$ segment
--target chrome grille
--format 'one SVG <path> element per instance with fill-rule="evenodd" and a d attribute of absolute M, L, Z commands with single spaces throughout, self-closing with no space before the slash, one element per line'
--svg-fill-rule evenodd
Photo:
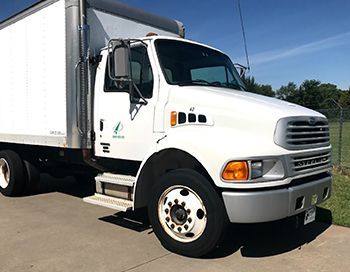
<path fill-rule="evenodd" d="M 328 122 L 326 118 L 316 117 L 295 117 L 293 118 L 286 118 L 279 120 L 276 130 L 275 137 L 275 143 L 290 150 L 306 149 L 327 146 L 330 144 L 330 138 Z"/>
<path fill-rule="evenodd" d="M 329 152 L 324 152 L 320 153 L 304 155 L 292 156 L 291 161 L 293 171 L 298 173 L 307 171 L 312 170 L 324 169 L 325 168 L 331 167 L 331 153 Z"/>

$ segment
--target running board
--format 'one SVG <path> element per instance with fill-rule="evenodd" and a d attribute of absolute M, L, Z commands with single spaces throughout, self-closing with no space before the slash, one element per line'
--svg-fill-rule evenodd
<path fill-rule="evenodd" d="M 132 176 L 122 175 L 118 174 L 110 173 L 105 172 L 105 173 L 100 174 L 95 177 L 96 182 L 107 183 L 109 183 L 124 186 L 133 187 L 135 182 L 135 180 L 136 178 Z"/>
<path fill-rule="evenodd" d="M 82 200 L 85 202 L 96 205 L 101 206 L 120 211 L 126 211 L 132 209 L 133 205 L 132 201 L 120 198 L 112 197 L 96 193 L 97 194 L 87 197 L 86 197 Z"/>

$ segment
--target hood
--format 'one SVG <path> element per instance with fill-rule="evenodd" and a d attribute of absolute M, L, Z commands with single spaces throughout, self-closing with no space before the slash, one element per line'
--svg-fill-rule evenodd
<path fill-rule="evenodd" d="M 240 134 L 245 137 L 259 134 L 259 138 L 272 141 L 277 121 L 283 117 L 303 116 L 324 117 L 322 114 L 304 107 L 277 99 L 264 96 L 252 93 L 215 87 L 199 86 L 172 86 L 169 93 L 169 98 L 167 107 L 169 111 L 185 112 L 187 114 L 191 112 L 205 115 L 212 125 L 225 135 L 236 135 Z"/>
<path fill-rule="evenodd" d="M 313 110 L 303 107 L 299 105 L 274 98 L 248 92 L 234 90 L 222 88 L 202 86 L 186 86 L 182 87 L 178 86 L 174 86 L 170 91 L 170 99 L 175 100 L 183 104 L 191 105 L 193 107 L 201 107 L 215 108 L 219 110 L 229 110 L 230 114 L 239 113 L 239 115 L 246 114 L 258 114 L 261 116 L 270 116 L 279 119 L 284 117 L 297 116 L 313 116 L 324 117 L 323 115 Z"/>

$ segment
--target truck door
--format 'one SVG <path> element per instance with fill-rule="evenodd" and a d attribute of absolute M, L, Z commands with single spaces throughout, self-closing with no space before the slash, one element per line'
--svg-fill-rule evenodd
<path fill-rule="evenodd" d="M 95 150 L 96 156 L 103 157 L 141 161 L 150 147 L 153 141 L 153 132 L 154 110 L 157 97 L 154 86 L 154 77 L 148 54 L 148 48 L 142 44 L 131 48 L 131 67 L 133 80 L 147 101 L 148 105 L 143 105 L 131 103 L 129 98 L 128 87 L 124 89 L 118 89 L 108 75 L 108 65 L 107 56 L 104 57 L 98 68 L 96 79 L 95 97 L 94 118 L 94 129 L 96 137 L 95 146 Z"/>

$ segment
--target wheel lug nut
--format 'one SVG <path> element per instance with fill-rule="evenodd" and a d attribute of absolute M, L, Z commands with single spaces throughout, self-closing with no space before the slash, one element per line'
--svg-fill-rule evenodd
<path fill-rule="evenodd" d="M 190 218 L 188 218 L 188 222 L 191 223 L 192 221 L 192 219 Z"/>
<path fill-rule="evenodd" d="M 168 206 L 171 207 L 172 206 L 172 202 L 168 202 Z"/>
<path fill-rule="evenodd" d="M 187 209 L 187 213 L 190 214 L 191 212 L 191 210 L 189 209 Z"/>
<path fill-rule="evenodd" d="M 184 225 L 185 230 L 187 230 L 188 229 L 188 225 Z"/>
<path fill-rule="evenodd" d="M 169 222 L 170 220 L 170 218 L 168 217 L 166 217 L 166 221 Z"/>
<path fill-rule="evenodd" d="M 169 211 L 170 210 L 166 208 L 165 211 L 165 212 L 167 215 Z"/>
<path fill-rule="evenodd" d="M 174 229 L 175 225 L 173 224 L 171 224 L 171 228 Z"/>
<path fill-rule="evenodd" d="M 176 229 L 180 232 L 183 230 L 181 229 L 183 228 L 179 227 Z"/>
<path fill-rule="evenodd" d="M 186 204 L 187 203 L 183 202 L 180 204 L 184 207 Z"/>
<path fill-rule="evenodd" d="M 176 199 L 174 200 L 175 204 L 178 204 L 179 200 L 178 202 L 178 199 Z"/>

